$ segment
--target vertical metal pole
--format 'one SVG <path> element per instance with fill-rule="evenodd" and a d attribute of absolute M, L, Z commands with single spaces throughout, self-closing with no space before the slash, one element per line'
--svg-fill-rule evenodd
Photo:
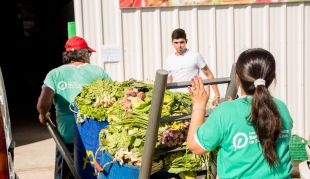
<path fill-rule="evenodd" d="M 229 100 L 228 99 L 228 96 L 231 96 L 234 100 L 237 96 L 237 90 L 238 90 L 235 77 L 235 63 L 233 63 L 230 76 L 230 82 L 228 84 L 227 90 L 225 96 L 225 101 Z"/>
<path fill-rule="evenodd" d="M 153 92 L 150 111 L 150 115 L 149 116 L 147 129 L 145 142 L 142 157 L 142 161 L 139 175 L 139 179 L 149 179 L 151 171 L 151 168 L 153 160 L 153 156 L 155 149 L 155 144 L 156 144 L 159 125 L 163 103 L 164 96 L 166 88 L 168 72 L 166 70 L 160 69 L 156 71 L 156 73 L 155 82 Z"/>

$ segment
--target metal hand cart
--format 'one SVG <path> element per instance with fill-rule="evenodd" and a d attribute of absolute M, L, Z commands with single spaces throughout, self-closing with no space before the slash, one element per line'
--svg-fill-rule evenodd
<path fill-rule="evenodd" d="M 171 149 L 167 148 L 158 150 L 155 150 L 155 145 L 157 140 L 157 136 L 159 127 L 159 123 L 178 121 L 191 119 L 191 114 L 187 115 L 174 116 L 161 118 L 161 114 L 163 103 L 164 98 L 165 90 L 186 87 L 191 85 L 190 81 L 185 82 L 171 83 L 167 84 L 167 80 L 168 72 L 162 69 L 156 71 L 155 83 L 154 86 L 149 118 L 148 123 L 145 142 L 142 157 L 142 162 L 139 174 L 139 179 L 143 179 L 150 178 L 153 156 L 156 154 L 163 154 L 172 152 L 176 152 L 182 150 L 186 150 L 185 148 L 177 149 Z M 228 84 L 224 101 L 228 100 L 229 95 L 234 100 L 237 96 L 237 88 L 235 80 L 235 64 L 233 64 L 231 70 L 230 77 L 207 79 L 203 80 L 204 85 L 211 84 L 209 85 L 218 84 Z M 207 111 L 205 115 L 207 118 L 211 111 Z M 199 176 L 203 171 L 198 173 Z"/>

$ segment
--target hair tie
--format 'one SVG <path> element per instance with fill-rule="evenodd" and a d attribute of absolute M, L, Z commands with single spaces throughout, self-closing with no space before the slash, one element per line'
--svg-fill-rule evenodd
<path fill-rule="evenodd" d="M 262 85 L 265 86 L 265 80 L 263 79 L 256 79 L 254 82 L 255 89 L 258 85 Z"/>

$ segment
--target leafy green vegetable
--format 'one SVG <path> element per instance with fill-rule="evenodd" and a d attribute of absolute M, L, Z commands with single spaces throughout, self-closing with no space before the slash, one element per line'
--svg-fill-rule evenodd
<path fill-rule="evenodd" d="M 107 110 L 117 101 L 124 97 L 124 90 L 129 87 L 132 86 L 136 88 L 145 92 L 151 91 L 153 88 L 153 84 L 146 84 L 141 81 L 138 81 L 134 79 L 130 79 L 121 83 L 122 82 L 112 81 L 102 78 L 89 84 L 83 86 L 82 92 L 75 98 L 75 103 L 78 108 L 78 117 L 77 122 L 81 124 L 84 120 L 84 118 L 92 118 L 98 121 L 103 121 L 107 120 L 108 115 Z M 109 103 L 105 100 L 105 97 L 109 99 Z M 103 104 L 109 104 L 106 106 Z"/>
<path fill-rule="evenodd" d="M 171 173 L 179 174 L 180 172 L 187 171 L 198 171 L 202 169 L 202 160 L 199 155 L 194 154 L 188 150 L 184 151 L 181 151 L 177 152 L 169 153 L 164 156 L 164 160 L 165 166 L 164 165 L 165 170 Z"/>

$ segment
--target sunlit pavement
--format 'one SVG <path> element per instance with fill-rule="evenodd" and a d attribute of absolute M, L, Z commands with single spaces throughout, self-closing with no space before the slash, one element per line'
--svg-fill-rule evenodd
<path fill-rule="evenodd" d="M 20 179 L 53 179 L 54 177 L 55 151 L 55 145 L 56 145 L 53 139 L 48 139 L 42 141 L 29 144 L 21 146 L 15 148 L 15 170 L 19 178 Z"/>
<path fill-rule="evenodd" d="M 14 151 L 14 165 L 15 171 L 19 179 L 53 179 L 54 175 L 55 155 L 56 145 L 48 130 L 46 125 L 41 124 L 38 119 L 38 113 L 35 111 L 30 111 L 27 110 L 23 111 L 10 111 L 12 132 L 13 139 L 16 143 Z"/>

